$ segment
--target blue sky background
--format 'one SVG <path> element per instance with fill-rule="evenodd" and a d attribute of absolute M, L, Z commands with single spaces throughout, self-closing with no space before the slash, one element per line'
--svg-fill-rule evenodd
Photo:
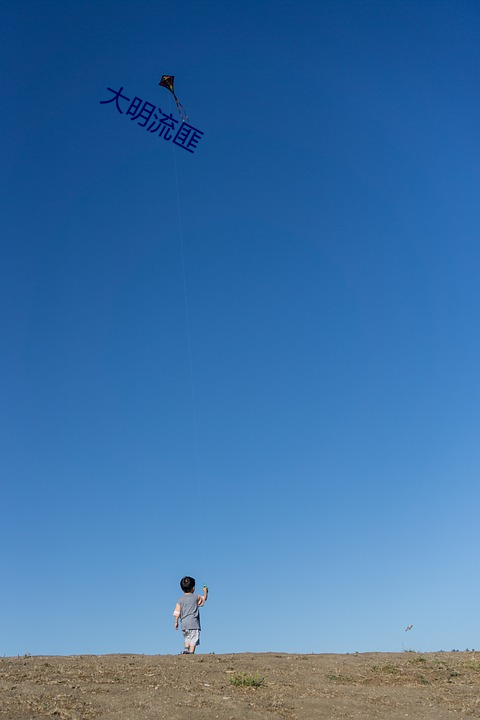
<path fill-rule="evenodd" d="M 1 7 L 3 77 L 0 300 L 1 344 L 0 403 L 0 526 L 2 597 L 0 644 L 1 654 L 170 653 L 181 650 L 171 617 L 181 576 L 189 573 L 212 588 L 203 617 L 202 652 L 280 651 L 331 652 L 461 649 L 480 647 L 478 611 L 480 367 L 479 133 L 480 8 L 477 2 L 353 0 L 298 2 L 80 2 L 28 2 Z M 175 74 L 177 94 L 203 136 L 194 155 L 173 146 L 116 111 L 108 86 L 176 113 L 167 91 L 157 87 L 162 74 Z M 182 244 L 188 309 L 185 305 Z"/>

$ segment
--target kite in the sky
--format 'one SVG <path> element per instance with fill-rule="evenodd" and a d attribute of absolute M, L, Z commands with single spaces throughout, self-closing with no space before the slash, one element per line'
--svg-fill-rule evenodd
<path fill-rule="evenodd" d="M 163 75 L 159 83 L 159 85 L 168 89 L 172 94 L 175 100 L 176 105 L 183 122 L 188 121 L 188 116 L 185 110 L 180 102 L 177 97 L 174 91 L 174 76 Z"/>
<path fill-rule="evenodd" d="M 413 627 L 412 623 L 411 625 L 409 625 L 405 628 L 405 632 L 410 631 Z"/>

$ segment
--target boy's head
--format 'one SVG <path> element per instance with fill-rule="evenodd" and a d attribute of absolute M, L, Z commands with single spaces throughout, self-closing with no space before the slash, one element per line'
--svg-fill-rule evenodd
<path fill-rule="evenodd" d="M 185 576 L 180 582 L 181 589 L 182 589 L 184 593 L 192 593 L 195 588 L 195 579 L 191 577 L 187 576 Z"/>

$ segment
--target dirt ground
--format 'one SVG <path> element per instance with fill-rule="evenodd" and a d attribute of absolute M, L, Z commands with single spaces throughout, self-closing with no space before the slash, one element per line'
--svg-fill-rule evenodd
<path fill-rule="evenodd" d="M 112 655 L 108 656 L 0 658 L 0 720 L 170 720 L 205 719 L 238 720 L 302 719 L 315 720 L 345 718 L 368 720 L 384 719 L 441 720 L 456 718 L 480 718 L 480 653 L 460 652 L 425 654 L 406 652 L 400 654 L 383 653 L 335 655 L 254 654 L 171 656 Z M 254 686 L 242 686 L 241 682 L 252 682 Z"/>

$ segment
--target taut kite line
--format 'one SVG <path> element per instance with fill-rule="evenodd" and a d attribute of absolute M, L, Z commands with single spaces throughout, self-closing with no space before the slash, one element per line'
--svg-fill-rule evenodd
<path fill-rule="evenodd" d="M 188 122 L 188 116 L 185 110 L 180 102 L 177 97 L 174 90 L 174 76 L 163 75 L 159 83 L 159 85 L 168 89 L 172 94 L 175 100 L 176 105 L 179 113 L 183 122 Z"/>

